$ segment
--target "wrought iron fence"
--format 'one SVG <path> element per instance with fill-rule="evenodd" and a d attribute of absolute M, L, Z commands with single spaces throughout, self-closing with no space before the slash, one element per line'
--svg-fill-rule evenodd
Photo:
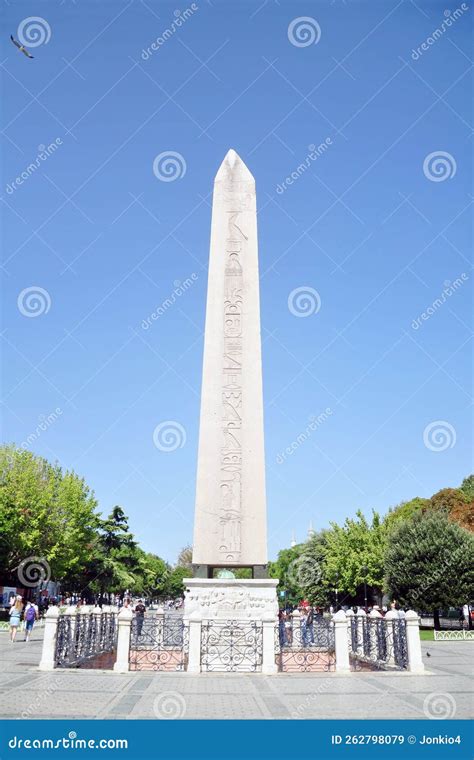
<path fill-rule="evenodd" d="M 405 619 L 390 619 L 355 616 L 350 620 L 349 651 L 353 669 L 360 669 L 365 666 L 375 669 L 396 669 L 403 670 L 408 668 L 408 658 L 406 624 Z"/>
<path fill-rule="evenodd" d="M 130 670 L 181 671 L 185 669 L 188 647 L 188 630 L 181 617 L 157 616 L 135 617 L 132 621 L 130 635 L 130 653 L 129 658 Z"/>
<path fill-rule="evenodd" d="M 305 619 L 301 620 L 297 617 L 290 616 L 280 619 L 276 627 L 275 646 L 276 662 L 281 672 L 329 671 L 335 670 L 335 649 L 334 624 L 331 620 L 318 615 L 309 624 Z"/>
<path fill-rule="evenodd" d="M 63 614 L 58 617 L 55 652 L 55 667 L 62 668 L 80 667 L 81 664 L 107 652 L 111 652 L 116 648 L 117 634 L 117 612 L 84 612 L 79 610 L 74 614 Z"/>
<path fill-rule="evenodd" d="M 231 671 L 236 672 L 257 672 L 261 669 L 263 658 L 263 636 L 262 625 L 260 621 L 233 620 L 207 620 L 202 623 L 201 632 L 201 667 L 203 672 Z"/>

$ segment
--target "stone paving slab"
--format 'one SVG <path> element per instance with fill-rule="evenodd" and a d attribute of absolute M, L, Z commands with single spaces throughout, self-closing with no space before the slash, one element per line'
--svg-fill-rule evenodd
<path fill-rule="evenodd" d="M 271 677 L 259 674 L 211 673 L 196 675 L 184 673 L 136 672 L 122 675 L 111 671 L 60 669 L 47 673 L 39 671 L 42 631 L 35 630 L 33 639 L 27 644 L 20 640 L 11 646 L 5 634 L 0 636 L 0 713 L 1 717 L 40 719 L 74 718 L 121 719 L 176 717 L 201 719 L 216 718 L 284 719 L 367 718 L 385 718 L 414 719 L 426 716 L 426 703 L 431 704 L 435 695 L 450 713 L 445 717 L 468 718 L 473 714 L 472 665 L 474 658 L 474 642 L 423 642 L 424 663 L 429 670 L 425 675 L 387 672 L 279 674 Z"/>

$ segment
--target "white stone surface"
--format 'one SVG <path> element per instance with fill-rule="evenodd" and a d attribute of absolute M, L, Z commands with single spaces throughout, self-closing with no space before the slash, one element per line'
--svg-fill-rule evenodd
<path fill-rule="evenodd" d="M 243 565 L 263 565 L 267 563 L 263 414 L 256 197 L 254 178 L 235 151 L 229 150 L 215 178 L 212 218 L 205 334 L 193 552 L 193 564 L 236 566 Z"/>
<path fill-rule="evenodd" d="M 276 588 L 279 581 L 275 579 L 219 579 L 185 578 L 183 582 L 185 589 L 184 620 L 240 619 L 247 620 L 271 620 L 276 622 L 278 611 Z"/>

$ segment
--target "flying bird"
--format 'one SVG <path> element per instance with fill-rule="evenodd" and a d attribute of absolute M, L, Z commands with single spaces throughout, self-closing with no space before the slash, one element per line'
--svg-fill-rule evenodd
<path fill-rule="evenodd" d="M 10 38 L 13 44 L 27 57 L 31 59 L 35 58 L 33 57 L 25 47 L 14 38 L 13 35 L 10 35 Z"/>

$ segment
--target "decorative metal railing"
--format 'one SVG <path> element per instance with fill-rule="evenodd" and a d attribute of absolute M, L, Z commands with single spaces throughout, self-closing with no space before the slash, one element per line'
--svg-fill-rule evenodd
<path fill-rule="evenodd" d="M 257 672 L 261 669 L 263 657 L 263 634 L 261 621 L 233 620 L 208 620 L 202 622 L 201 633 L 201 668 L 203 672 L 230 672 Z"/>
<path fill-rule="evenodd" d="M 72 614 L 68 612 L 59 616 L 57 624 L 55 654 L 55 667 L 62 668 L 80 667 L 80 665 L 102 654 L 113 651 L 116 647 L 117 635 L 117 611 L 84 611 L 82 607 Z"/>
<path fill-rule="evenodd" d="M 349 650 L 353 668 L 360 669 L 365 665 L 376 669 L 395 669 L 404 670 L 408 668 L 408 657 L 406 623 L 404 619 L 389 619 L 364 617 L 356 615 L 350 619 Z"/>
<path fill-rule="evenodd" d="M 332 621 L 321 616 L 315 616 L 312 623 L 308 623 L 298 615 L 279 620 L 275 632 L 275 652 L 278 669 L 282 672 L 331 671 L 335 669 L 335 646 L 334 625 Z"/>
<path fill-rule="evenodd" d="M 132 621 L 130 633 L 130 653 L 129 658 L 130 670 L 180 671 L 185 670 L 188 647 L 188 629 L 184 623 L 182 617 L 170 617 L 159 615 L 147 615 L 143 617 L 135 617 Z"/>

